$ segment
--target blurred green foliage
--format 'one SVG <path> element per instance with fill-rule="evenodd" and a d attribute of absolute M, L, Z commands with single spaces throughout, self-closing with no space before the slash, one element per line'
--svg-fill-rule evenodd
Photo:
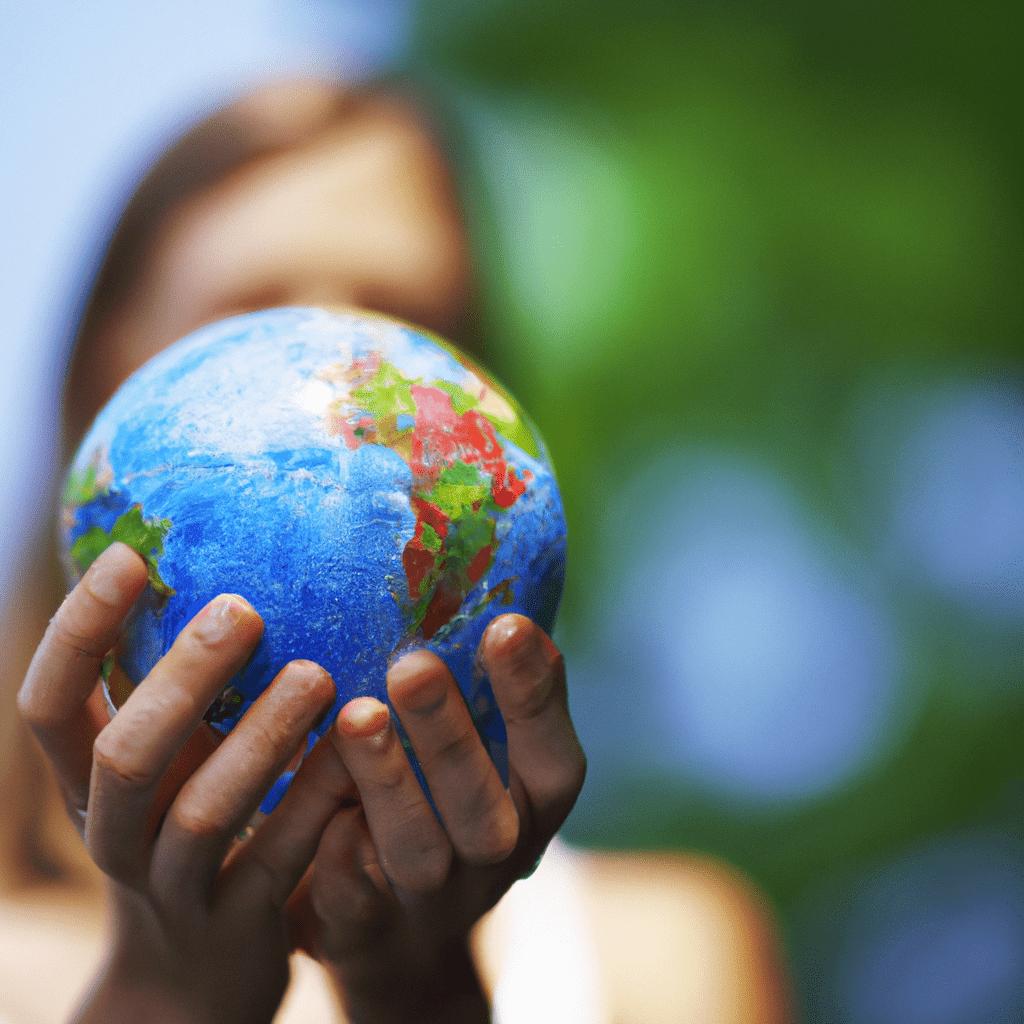
<path fill-rule="evenodd" d="M 993 374 L 1021 380 L 1024 264 L 1022 137 L 1018 94 L 1023 38 L 1015 4 L 731 2 L 617 4 L 579 0 L 422 0 L 414 58 L 455 97 L 469 127 L 469 199 L 481 262 L 493 365 L 536 417 L 559 469 L 571 528 L 570 572 L 561 628 L 570 641 L 583 639 L 608 563 L 601 545 L 602 496 L 640 452 L 683 443 L 753 453 L 789 483 L 830 530 L 868 552 L 878 531 L 852 449 L 850 420 L 876 382 Z M 905 671 L 927 696 L 898 748 L 840 790 L 795 807 L 764 809 L 728 805 L 665 778 L 625 777 L 600 822 L 577 828 L 576 838 L 611 846 L 695 847 L 723 855 L 763 883 L 785 916 L 818 881 L 863 868 L 942 831 L 1006 815 L 1005 794 L 1024 769 L 1024 703 L 1019 656 L 986 670 L 959 649 L 957 618 L 910 593 L 895 593 L 893 604 L 920 643 Z M 964 686 L 989 672 L 987 687 Z M 1012 629 L 998 643 L 1020 644 Z"/>
<path fill-rule="evenodd" d="M 585 481 L 575 475 L 616 444 L 633 416 L 667 415 L 678 428 L 745 442 L 754 431 L 766 449 L 809 478 L 810 487 L 829 487 L 829 439 L 851 394 L 879 361 L 967 362 L 976 368 L 1018 360 L 1024 274 L 1019 109 L 1012 99 L 1021 47 L 1010 26 L 1011 6 L 807 5 L 528 2 L 441 3 L 422 3 L 418 53 L 431 70 L 508 110 L 497 131 L 521 135 L 538 156 L 516 183 L 489 171 L 492 194 L 482 206 L 521 221 L 512 242 L 499 224 L 480 231 L 494 342 L 491 358 L 537 414 L 565 480 L 580 552 L 590 534 Z M 552 190 L 544 161 L 560 172 L 563 197 L 587 204 L 579 211 L 543 207 Z M 536 280 L 532 289 L 522 287 L 522 268 Z M 609 270 L 608 244 L 618 250 Z"/>

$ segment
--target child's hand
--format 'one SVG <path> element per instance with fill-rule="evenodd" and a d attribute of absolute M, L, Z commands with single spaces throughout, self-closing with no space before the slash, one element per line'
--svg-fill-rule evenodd
<path fill-rule="evenodd" d="M 55 767 L 71 814 L 110 884 L 115 929 L 108 965 L 80 1017 L 84 1021 L 252 1022 L 271 1021 L 288 981 L 287 952 L 296 940 L 328 965 L 355 1021 L 487 1020 L 487 1012 L 465 942 L 470 928 L 535 861 L 570 809 L 581 787 L 586 764 L 568 716 L 562 660 L 544 633 L 522 616 L 503 616 L 486 633 L 480 652 L 508 728 L 511 775 L 507 793 L 479 740 L 456 684 L 439 658 L 422 651 L 407 656 L 388 673 L 389 695 L 419 757 L 446 828 L 441 828 L 418 785 L 384 705 L 366 697 L 352 701 L 300 768 L 283 802 L 244 845 L 233 840 L 335 694 L 329 676 L 312 663 L 292 662 L 219 747 L 200 721 L 210 702 L 253 652 L 263 626 L 246 601 L 228 596 L 216 600 L 197 616 L 109 723 L 96 686 L 101 660 L 115 642 L 125 617 L 146 584 L 145 564 L 131 549 L 116 544 L 101 556 L 58 611 L 33 661 L 20 696 L 20 707 Z M 293 933 L 290 939 L 283 916 L 289 896 Z"/>
<path fill-rule="evenodd" d="M 309 662 L 291 663 L 219 747 L 201 722 L 208 705 L 251 655 L 263 629 L 259 616 L 243 599 L 222 595 L 200 612 L 110 722 L 95 700 L 101 659 L 114 644 L 127 613 L 147 582 L 143 560 L 124 545 L 114 545 L 97 560 L 58 610 L 36 654 L 19 697 L 20 708 L 55 767 L 71 814 L 95 862 L 108 875 L 115 932 L 106 968 L 79 1018 L 88 1022 L 270 1022 L 287 985 L 290 944 L 284 918 L 285 904 L 307 867 L 320 836 L 302 833 L 309 817 L 289 817 L 286 807 L 274 819 L 294 840 L 288 844 L 266 842 L 260 831 L 232 851 L 235 839 L 314 723 L 334 700 L 334 685 L 323 670 Z"/>
<path fill-rule="evenodd" d="M 311 871 L 293 898 L 298 941 L 330 969 L 354 1022 L 486 1021 L 490 1018 L 465 944 L 470 927 L 534 864 L 571 809 L 582 785 L 586 762 L 569 718 L 563 660 L 547 636 L 525 617 L 507 614 L 488 627 L 479 652 L 507 725 L 511 784 L 506 791 L 478 736 L 456 683 L 440 659 L 423 650 L 406 656 L 388 672 L 388 695 L 419 759 L 444 824 L 439 824 L 413 773 L 386 706 L 368 697 L 349 702 L 307 763 L 322 807 L 307 802 L 306 814 L 325 822 L 330 807 L 343 803 L 326 828 Z M 274 814 L 268 823 L 283 837 L 285 825 Z M 301 798 L 293 790 L 281 808 Z"/>

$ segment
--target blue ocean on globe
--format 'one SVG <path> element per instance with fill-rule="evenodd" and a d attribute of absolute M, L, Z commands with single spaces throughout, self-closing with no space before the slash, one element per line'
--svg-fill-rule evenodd
<path fill-rule="evenodd" d="M 296 658 L 315 660 L 331 674 L 338 688 L 337 702 L 317 732 L 324 733 L 344 703 L 363 694 L 386 701 L 385 674 L 391 660 L 412 647 L 435 651 L 453 672 L 493 760 L 507 781 L 506 733 L 488 680 L 475 663 L 476 648 L 489 621 L 508 611 L 523 613 L 551 632 L 564 580 L 566 525 L 554 473 L 540 436 L 510 394 L 450 345 L 406 324 L 367 313 L 286 307 L 236 317 L 205 327 L 163 351 L 129 378 L 95 419 L 72 462 L 63 493 L 60 534 L 66 570 L 73 583 L 105 547 L 120 539 L 146 557 L 150 582 L 103 669 L 111 707 L 119 707 L 197 612 L 218 593 L 235 592 L 248 599 L 264 619 L 264 633 L 255 654 L 207 712 L 207 722 L 227 733 L 285 664 Z"/>

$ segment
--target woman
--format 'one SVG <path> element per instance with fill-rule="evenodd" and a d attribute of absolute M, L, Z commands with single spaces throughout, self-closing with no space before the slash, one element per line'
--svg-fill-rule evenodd
<path fill-rule="evenodd" d="M 727 869 L 700 859 L 616 857 L 554 850 L 531 880 L 519 884 L 468 941 L 471 927 L 532 863 L 564 819 L 582 782 L 583 760 L 568 717 L 561 660 L 549 640 L 527 621 L 505 616 L 486 635 L 483 649 L 516 749 L 511 794 L 496 791 L 490 764 L 474 761 L 488 811 L 443 810 L 451 841 L 410 795 L 384 708 L 357 702 L 343 710 L 331 744 L 319 744 L 268 827 L 226 865 L 224 843 L 241 812 L 333 690 L 316 666 L 298 662 L 277 678 L 262 723 L 291 717 L 278 751 L 246 765 L 245 790 L 218 804 L 219 783 L 243 742 L 229 740 L 213 755 L 185 713 L 169 732 L 186 749 L 168 770 L 170 747 L 129 750 L 131 716 L 89 717 L 97 660 L 144 579 L 132 552 L 115 547 L 60 609 L 22 688 L 21 707 L 57 769 L 65 799 L 94 859 L 106 870 L 115 926 L 104 971 L 80 1018 L 113 1020 L 127 1012 L 169 1019 L 264 1019 L 285 987 L 289 942 L 315 955 L 323 970 L 293 957 L 295 980 L 277 1019 L 330 1019 L 329 989 L 351 1020 L 483 1020 L 487 993 L 497 992 L 497 1019 L 645 1020 L 778 1021 L 786 1018 L 786 997 L 774 927 L 762 899 Z M 469 243 L 452 176 L 422 107 L 394 90 L 351 93 L 323 83 L 293 83 L 270 87 L 208 118 L 166 154 L 142 183 L 111 240 L 79 325 L 64 394 L 65 457 L 100 407 L 129 373 L 178 337 L 223 315 L 276 305 L 346 305 L 379 310 L 425 326 L 480 354 Z M 55 984 L 39 959 L 0 983 L 0 1010 L 27 1020 L 59 1020 L 101 955 L 100 877 L 60 818 L 60 803 L 36 753 L 8 710 L 2 717 L 8 756 L 0 830 L 7 895 L 1 932 L 9 949 L 31 931 L 39 946 L 81 966 Z M 248 603 L 230 595 L 198 617 L 162 672 L 195 705 L 254 644 L 261 625 Z M 5 696 L 9 703 L 60 595 L 48 553 L 41 553 L 4 620 Z M 429 696 L 451 692 L 444 667 L 421 657 L 395 666 L 388 693 L 404 725 Z M 232 937 L 244 932 L 262 953 L 236 957 Z M 167 714 L 142 695 L 132 715 Z M 377 784 L 393 768 L 404 781 L 386 792 Z M 52 895 L 61 902 L 51 917 L 33 915 Z M 537 955 L 552 936 L 560 936 L 555 955 Z M 460 728 L 455 700 L 444 729 Z M 165 777 L 163 796 L 150 782 Z"/>

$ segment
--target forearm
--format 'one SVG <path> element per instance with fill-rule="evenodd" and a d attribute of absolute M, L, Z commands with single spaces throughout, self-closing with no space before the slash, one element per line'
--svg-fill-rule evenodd
<path fill-rule="evenodd" d="M 117 887 L 114 897 L 113 934 L 107 957 L 94 984 L 72 1021 L 78 1024 L 271 1024 L 289 984 L 290 968 L 282 935 L 282 955 L 267 957 L 257 944 L 249 944 L 232 928 L 227 942 L 219 941 L 216 929 L 207 924 L 197 928 L 206 940 L 201 948 L 181 957 L 181 943 L 165 941 L 153 931 L 152 923 L 138 918 L 141 900 Z M 124 903 L 133 900 L 135 914 L 125 911 Z"/>
<path fill-rule="evenodd" d="M 139 987 L 124 987 L 102 981 L 92 992 L 73 1018 L 73 1024 L 135 1024 L 141 1020 L 156 1024 L 196 1024 L 185 1008 L 166 999 L 163 994 Z"/>
<path fill-rule="evenodd" d="M 197 1018 L 178 993 L 138 977 L 124 977 L 111 964 L 101 974 L 73 1019 L 73 1024 L 133 1024 L 142 1020 L 156 1024 L 199 1024 L 206 1019 L 204 1015 Z"/>
<path fill-rule="evenodd" d="M 383 954 L 375 957 L 366 956 L 343 964 L 325 964 L 351 1024 L 487 1024 L 490 1020 L 489 1006 L 467 944 L 464 940 L 455 942 L 435 955 L 404 957 Z"/>
<path fill-rule="evenodd" d="M 73 1024 L 149 1024 L 271 1024 L 279 1002 L 273 999 L 248 1001 L 240 1000 L 229 1006 L 219 1004 L 204 993 L 193 993 L 184 985 L 167 986 L 138 975 L 126 978 L 108 970 L 100 977 L 73 1019 Z"/>

